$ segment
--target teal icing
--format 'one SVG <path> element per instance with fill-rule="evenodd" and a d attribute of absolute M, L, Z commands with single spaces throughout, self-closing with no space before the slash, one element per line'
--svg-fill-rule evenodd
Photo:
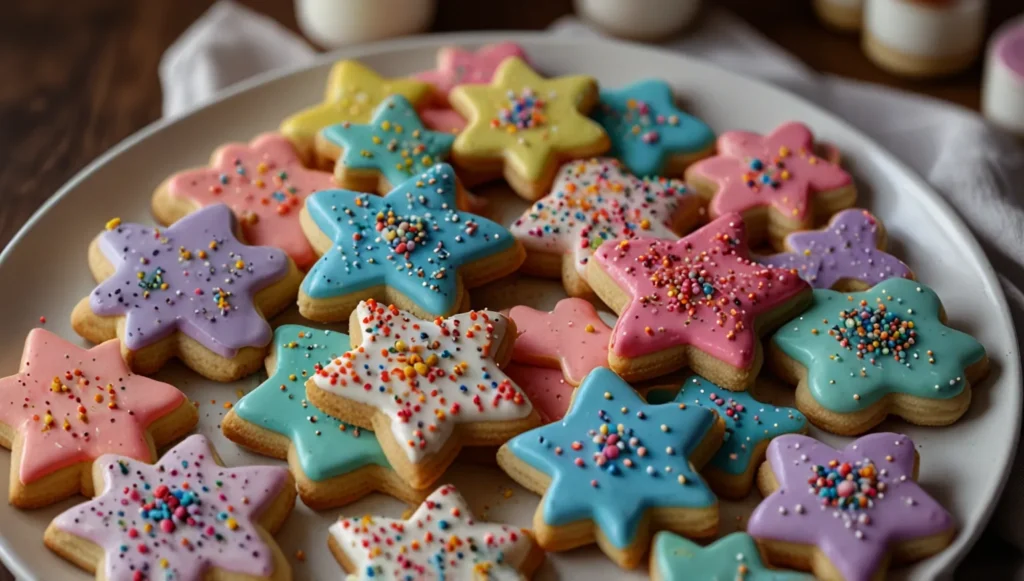
<path fill-rule="evenodd" d="M 811 307 L 800 316 L 781 326 L 771 340 L 776 347 L 806 368 L 808 389 L 816 401 L 828 410 L 840 413 L 857 412 L 877 402 L 887 394 L 896 393 L 931 399 L 950 399 L 962 393 L 966 384 L 965 368 L 985 358 L 985 348 L 971 336 L 946 326 L 939 319 L 941 304 L 935 292 L 921 283 L 902 278 L 891 278 L 864 292 L 845 293 L 815 288 Z M 884 353 L 876 351 L 858 358 L 858 349 L 844 347 L 832 336 L 840 311 L 860 308 L 861 300 L 868 301 L 866 306 L 876 310 L 878 301 L 903 321 L 913 321 L 915 337 L 903 360 L 894 360 L 894 352 Z"/>
<path fill-rule="evenodd" d="M 607 368 L 598 368 L 587 375 L 577 392 L 571 410 L 561 421 L 532 430 L 514 438 L 506 444 L 515 457 L 552 478 L 542 500 L 542 513 L 545 524 L 558 526 L 591 519 L 615 547 L 625 548 L 633 542 L 638 524 L 642 521 L 647 510 L 658 508 L 705 508 L 715 505 L 717 500 L 704 481 L 690 466 L 689 458 L 715 425 L 715 414 L 704 408 L 674 404 L 649 405 L 623 380 Z M 610 434 L 615 434 L 620 423 L 624 429 L 618 453 L 611 459 L 604 449 L 614 444 L 594 442 L 602 426 L 607 426 Z M 594 460 L 603 456 L 606 460 L 602 466 Z M 578 458 L 584 463 L 582 467 L 575 463 Z M 574 441 L 581 447 L 574 451 Z"/>
<path fill-rule="evenodd" d="M 753 451 L 760 444 L 783 434 L 803 432 L 807 426 L 807 418 L 795 408 L 778 407 L 758 401 L 747 392 L 731 392 L 699 376 L 694 375 L 685 380 L 679 392 L 673 395 L 673 390 L 653 390 L 647 394 L 648 403 L 665 403 L 671 401 L 715 409 L 726 424 L 725 439 L 722 446 L 708 464 L 730 475 L 744 474 L 753 459 Z"/>
<path fill-rule="evenodd" d="M 650 79 L 640 81 L 619 89 L 601 89 L 600 102 L 590 116 L 606 130 L 611 142 L 610 156 L 618 158 L 635 174 L 641 177 L 651 177 L 664 175 L 666 164 L 670 156 L 694 154 L 707 150 L 714 145 L 715 135 L 709 126 L 702 121 L 682 111 L 676 106 L 671 87 L 663 80 Z"/>
<path fill-rule="evenodd" d="M 661 532 L 656 535 L 653 546 L 654 566 L 662 581 L 717 580 L 770 581 L 814 581 L 814 576 L 798 572 L 768 569 L 764 564 L 756 544 L 750 535 L 740 532 L 733 532 L 705 548 L 681 536 L 668 532 Z"/>
<path fill-rule="evenodd" d="M 236 403 L 233 410 L 241 419 L 289 438 L 295 447 L 302 470 L 313 481 L 320 482 L 373 465 L 391 468 L 374 433 L 347 424 L 341 429 L 342 424 L 305 400 L 305 382 L 312 374 L 316 365 L 326 363 L 350 349 L 349 336 L 342 333 L 320 330 L 298 325 L 283 325 L 274 331 L 273 347 L 277 360 L 275 372 L 264 382 Z"/>

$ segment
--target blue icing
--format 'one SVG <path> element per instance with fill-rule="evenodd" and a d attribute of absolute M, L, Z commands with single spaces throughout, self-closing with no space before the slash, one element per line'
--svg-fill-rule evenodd
<path fill-rule="evenodd" d="M 693 155 L 713 147 L 715 136 L 709 125 L 677 108 L 670 86 L 665 81 L 650 79 L 637 82 L 619 89 L 601 89 L 600 102 L 590 116 L 606 130 L 611 142 L 610 155 L 618 158 L 635 174 L 642 177 L 662 176 L 669 157 L 675 155 Z"/>
<path fill-rule="evenodd" d="M 745 533 L 737 532 L 727 535 L 707 547 L 703 547 L 681 536 L 668 532 L 661 532 L 655 538 L 652 550 L 655 570 L 662 581 L 707 580 L 779 581 L 814 581 L 814 576 L 797 572 L 769 569 L 764 564 L 757 546 L 751 536 Z"/>
<path fill-rule="evenodd" d="M 518 459 L 553 479 L 542 500 L 542 513 L 545 524 L 559 526 L 582 520 L 593 520 L 615 547 L 624 548 L 631 544 L 647 510 L 662 507 L 706 508 L 716 504 L 716 498 L 701 477 L 690 468 L 689 459 L 715 424 L 715 414 L 696 406 L 681 407 L 674 403 L 650 405 L 612 371 L 600 367 L 589 374 L 578 389 L 571 409 L 562 421 L 531 430 L 509 441 L 507 447 Z M 620 423 L 623 427 L 618 454 L 610 459 L 605 451 L 611 435 L 620 436 L 617 427 Z M 608 428 L 608 436 L 602 437 L 601 427 Z M 596 461 L 595 454 L 605 459 L 601 465 Z M 584 462 L 583 468 L 575 464 L 577 457 Z M 572 449 L 575 441 L 582 447 L 577 450 Z"/>
<path fill-rule="evenodd" d="M 490 220 L 457 210 L 455 173 L 448 164 L 438 164 L 422 174 L 403 183 L 384 197 L 343 190 L 324 190 L 307 198 L 306 208 L 315 224 L 334 244 L 314 265 L 302 283 L 303 292 L 315 299 L 326 299 L 366 290 L 376 286 L 386 285 L 404 294 L 426 312 L 437 315 L 448 315 L 457 307 L 458 267 L 502 253 L 515 245 L 515 240 L 507 229 Z M 378 223 L 386 223 L 393 218 L 393 223 L 378 231 Z"/>
<path fill-rule="evenodd" d="M 289 438 L 294 444 L 302 470 L 311 480 L 319 482 L 372 465 L 390 468 L 382 449 L 373 433 L 353 426 L 341 423 L 306 401 L 304 383 L 314 371 L 315 364 L 324 364 L 350 349 L 349 336 L 342 333 L 314 329 L 298 325 L 284 325 L 275 329 L 273 346 L 277 361 L 275 372 L 253 391 L 243 397 L 234 407 L 234 411 L 241 419 Z"/>
<path fill-rule="evenodd" d="M 777 407 L 760 402 L 746 392 L 731 392 L 697 375 L 687 378 L 679 392 L 673 396 L 672 390 L 653 390 L 647 394 L 648 403 L 664 403 L 672 401 L 689 405 L 694 404 L 716 410 L 726 423 L 725 441 L 708 465 L 732 475 L 739 475 L 746 471 L 752 460 L 752 453 L 759 444 L 784 434 L 803 432 L 807 426 L 807 419 L 800 411 L 787 407 Z"/>
<path fill-rule="evenodd" d="M 447 158 L 455 139 L 453 134 L 427 130 L 405 96 L 393 95 L 381 102 L 368 124 L 340 123 L 323 128 L 323 138 L 344 150 L 337 163 L 348 168 L 379 171 L 392 185 L 397 185 L 431 168 L 434 164 Z"/>

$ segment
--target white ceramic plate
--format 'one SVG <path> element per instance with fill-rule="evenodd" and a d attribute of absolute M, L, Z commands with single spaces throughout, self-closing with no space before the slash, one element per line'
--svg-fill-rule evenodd
<path fill-rule="evenodd" d="M 976 336 L 989 349 L 993 373 L 975 389 L 970 412 L 951 429 L 926 429 L 891 420 L 879 428 L 908 433 L 920 447 L 922 486 L 953 512 L 960 531 L 950 548 L 928 561 L 894 572 L 890 578 L 930 579 L 951 571 L 980 533 L 1004 484 L 1016 444 L 1021 411 L 1021 381 L 1015 333 L 995 273 L 967 228 L 937 194 L 899 162 L 842 120 L 786 92 L 672 53 L 610 41 L 557 39 L 538 34 L 465 34 L 405 39 L 344 51 L 387 76 L 400 76 L 433 67 L 436 48 L 451 44 L 470 46 L 509 39 L 521 42 L 538 68 L 548 75 L 583 73 L 597 77 L 603 86 L 618 86 L 647 76 L 667 79 L 692 110 L 718 131 L 738 128 L 766 132 L 782 121 L 797 119 L 809 124 L 820 138 L 838 145 L 857 180 L 863 206 L 871 209 L 887 223 L 894 253 L 911 265 L 919 278 L 941 295 L 953 325 Z M 276 128 L 282 117 L 319 100 L 329 67 L 338 54 L 298 72 L 265 76 L 236 88 L 221 100 L 183 118 L 158 122 L 123 142 L 80 173 L 34 216 L 0 257 L 0 376 L 16 372 L 25 334 L 45 315 L 48 329 L 74 339 L 67 318 L 73 306 L 94 287 L 85 261 L 87 243 L 110 217 L 150 223 L 150 195 L 157 184 L 173 171 L 206 163 L 212 149 L 227 141 L 244 141 L 259 132 Z M 86 575 L 43 548 L 42 532 L 52 517 L 82 498 L 43 510 L 22 512 L 0 502 L 0 556 L 17 575 L 30 579 L 88 579 Z M 342 574 L 325 547 L 327 525 L 340 515 L 401 514 L 403 505 L 378 494 L 348 507 L 316 514 L 299 505 L 277 538 L 289 556 L 303 549 L 306 562 L 294 562 L 296 579 L 338 579 Z M 447 479 L 460 487 L 479 516 L 529 527 L 538 497 L 517 487 L 496 468 L 459 464 Z M 222 437 L 218 428 L 225 401 L 237 401 L 236 389 L 250 390 L 263 379 L 257 375 L 229 386 L 207 382 L 174 363 L 159 374 L 200 402 L 200 431 L 211 437 L 228 465 L 276 462 L 244 451 Z M 475 307 L 506 308 L 520 303 L 548 309 L 564 295 L 559 283 L 525 279 L 500 282 L 472 294 Z M 624 574 L 593 547 L 550 556 L 537 578 L 641 579 L 646 571 Z M 722 534 L 741 528 L 758 498 L 756 492 L 745 503 L 723 503 Z M 526 205 L 500 187 L 494 188 L 501 219 L 508 225 Z M 6 451 L 0 454 L 0 498 L 6 498 L 9 464 Z M 300 322 L 294 313 L 273 322 Z M 835 445 L 843 439 L 826 436 Z"/>

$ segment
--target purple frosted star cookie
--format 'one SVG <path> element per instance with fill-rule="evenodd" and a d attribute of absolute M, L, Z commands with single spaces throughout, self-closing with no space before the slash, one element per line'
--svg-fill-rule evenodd
<path fill-rule="evenodd" d="M 767 459 L 759 471 L 758 486 L 766 497 L 750 517 L 746 532 L 754 537 L 771 563 L 812 571 L 818 578 L 863 581 L 882 579 L 890 561 L 905 562 L 927 558 L 945 549 L 954 538 L 954 524 L 951 515 L 916 483 L 918 459 L 914 444 L 907 436 L 893 433 L 878 433 L 861 437 L 840 451 L 805 435 L 784 435 L 773 440 L 767 448 Z"/>
<path fill-rule="evenodd" d="M 847 292 L 863 290 L 887 279 L 896 277 L 914 279 L 914 275 L 908 266 L 897 258 L 885 252 L 887 245 L 886 231 L 881 221 L 867 211 L 859 209 L 848 209 L 835 214 L 827 226 L 819 230 L 791 233 L 785 239 L 786 252 L 756 258 L 759 262 L 771 267 L 793 269 L 814 288 L 831 289 Z"/>

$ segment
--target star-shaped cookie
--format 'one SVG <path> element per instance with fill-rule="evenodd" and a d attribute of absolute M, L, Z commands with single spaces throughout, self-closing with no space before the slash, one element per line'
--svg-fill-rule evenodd
<path fill-rule="evenodd" d="M 804 435 L 785 435 L 773 440 L 767 451 L 767 460 L 760 470 L 758 484 L 765 499 L 750 516 L 746 530 L 766 552 L 769 561 L 791 563 L 824 578 L 840 578 L 846 581 L 866 581 L 883 578 L 891 556 L 895 562 L 918 561 L 940 552 L 952 541 L 955 531 L 952 516 L 916 483 L 918 459 L 914 444 L 907 436 L 893 433 L 876 433 L 859 438 L 840 451 Z"/>
<path fill-rule="evenodd" d="M 786 252 L 756 258 L 760 262 L 772 267 L 793 269 L 814 288 L 832 289 L 842 291 L 854 291 L 863 290 L 892 277 L 914 278 L 910 268 L 897 258 L 885 252 L 886 244 L 886 232 L 881 222 L 866 210 L 848 209 L 835 214 L 822 230 L 797 232 L 788 235 L 785 239 Z"/>
<path fill-rule="evenodd" d="M 944 309 L 936 293 L 920 282 L 893 277 L 864 292 L 847 294 L 823 289 L 814 290 L 812 304 L 803 314 L 781 326 L 771 340 L 769 359 L 776 375 L 797 386 L 796 405 L 816 425 L 831 432 L 847 435 L 864 433 L 882 421 L 888 414 L 897 415 L 913 423 L 928 425 L 949 425 L 965 414 L 971 399 L 971 385 L 984 377 L 989 369 L 985 347 L 968 334 L 946 326 Z"/>
<path fill-rule="evenodd" d="M 164 230 L 113 219 L 89 247 L 89 265 L 99 285 L 72 312 L 72 325 L 77 333 L 96 343 L 116 337 L 122 341 L 122 356 L 135 373 L 153 373 L 175 355 L 189 367 L 214 381 L 234 381 L 260 368 L 272 335 L 268 320 L 292 303 L 302 275 L 288 256 L 277 248 L 244 245 L 235 235 L 237 222 L 229 207 L 219 203 L 194 212 Z"/>
<path fill-rule="evenodd" d="M 732 533 L 705 547 L 673 533 L 661 532 L 655 536 L 650 559 L 651 581 L 684 581 L 688 579 L 712 579 L 746 581 L 815 581 L 812 576 L 796 572 L 771 569 L 765 566 L 757 546 L 750 536 L 741 532 Z"/>
<path fill-rule="evenodd" d="M 837 164 L 816 154 L 813 134 L 805 124 L 789 121 L 764 136 L 746 131 L 729 131 L 718 138 L 716 155 L 693 164 L 686 171 L 686 181 L 709 201 L 708 213 L 713 219 L 729 213 L 740 213 L 748 223 L 751 245 L 767 240 L 780 250 L 784 248 L 783 239 L 791 232 L 814 227 L 816 216 L 825 216 L 852 206 L 856 200 L 856 190 L 850 175 Z"/>
<path fill-rule="evenodd" d="M 605 130 L 611 140 L 609 155 L 620 159 L 631 172 L 642 177 L 667 176 L 681 176 L 689 164 L 712 153 L 715 146 L 715 136 L 709 125 L 677 108 L 671 87 L 663 80 L 649 79 L 636 82 L 620 89 L 600 89 L 600 102 L 591 115 Z"/>
<path fill-rule="evenodd" d="M 361 579 L 407 579 L 510 580 L 528 579 L 543 561 L 544 553 L 538 548 L 529 531 L 505 525 L 477 521 L 467 503 L 453 485 L 443 485 L 435 491 L 406 520 L 371 516 L 343 518 L 329 528 L 328 547 L 347 573 Z"/>
<path fill-rule="evenodd" d="M 567 298 L 558 302 L 552 312 L 542 312 L 527 306 L 515 306 L 509 312 L 509 316 L 516 324 L 518 335 L 513 352 L 513 362 L 549 368 L 560 368 L 567 382 L 577 387 L 591 371 L 598 367 L 608 367 L 607 352 L 611 328 L 602 321 L 593 305 L 584 299 Z"/>
<path fill-rule="evenodd" d="M 429 95 L 429 84 L 410 78 L 385 78 L 355 60 L 344 60 L 337 63 L 332 67 L 327 80 L 324 101 L 286 118 L 282 123 L 280 131 L 293 142 L 308 163 L 318 156 L 315 151 L 315 138 L 318 132 L 328 126 L 344 122 L 357 123 L 366 123 L 370 121 L 373 110 L 389 95 L 402 95 L 415 106 L 424 106 Z M 323 157 L 318 161 L 329 168 L 329 158 Z"/>
<path fill-rule="evenodd" d="M 195 408 L 182 393 L 171 385 L 131 373 L 121 358 L 119 342 L 109 341 L 90 349 L 83 349 L 46 330 L 32 329 L 26 340 L 19 373 L 0 379 L 0 445 L 13 450 L 9 495 L 10 503 L 20 508 L 35 508 L 47 505 L 79 493 L 92 497 L 94 493 L 88 474 L 95 459 L 105 453 L 117 453 L 143 462 L 156 459 L 156 448 L 174 440 L 191 430 L 198 420 Z"/>
<path fill-rule="evenodd" d="M 266 361 L 269 378 L 237 402 L 221 423 L 222 430 L 228 438 L 255 451 L 288 461 L 303 503 L 316 510 L 338 507 L 353 502 L 375 490 L 390 494 L 410 503 L 422 501 L 423 494 L 409 487 L 394 473 L 373 432 L 338 421 L 306 400 L 305 382 L 328 362 L 350 349 L 350 340 L 346 334 L 296 325 L 282 325 L 275 330 L 272 350 Z"/>
<path fill-rule="evenodd" d="M 334 187 L 331 173 L 305 169 L 291 141 L 278 134 L 269 133 L 261 135 L 248 144 L 230 143 L 215 150 L 208 167 L 188 170 L 174 174 L 162 183 L 154 193 L 153 208 L 157 220 L 167 226 L 200 208 L 222 203 L 229 205 L 239 221 L 246 242 L 254 245 L 275 247 L 284 250 L 302 271 L 308 269 L 317 258 L 301 230 L 298 218 L 304 199 L 313 192 Z"/>
<path fill-rule="evenodd" d="M 271 536 L 290 514 L 295 498 L 294 483 L 285 467 L 261 466 L 224 468 L 206 437 L 195 434 L 170 450 L 154 465 L 123 456 L 104 455 L 92 475 L 100 495 L 57 516 L 45 531 L 44 540 L 48 548 L 101 578 L 111 580 L 170 579 L 185 581 L 201 581 L 220 573 L 278 580 L 290 578 L 290 566 Z"/>
<path fill-rule="evenodd" d="M 457 180 L 451 166 L 440 164 L 399 185 L 384 197 L 342 190 L 326 190 L 311 197 L 302 213 L 303 227 L 315 249 L 323 255 L 309 272 L 300 289 L 299 310 L 305 318 L 327 322 L 345 320 L 360 300 L 371 298 L 395 303 L 423 317 L 443 316 L 466 310 L 469 303 L 466 290 L 500 278 L 517 270 L 525 255 L 522 247 L 502 225 L 456 209 Z"/>
<path fill-rule="evenodd" d="M 625 169 L 618 160 L 608 157 L 573 161 L 565 164 L 560 168 L 550 193 L 530 206 L 509 229 L 526 247 L 527 258 L 523 268 L 527 273 L 554 278 L 560 277 L 569 296 L 588 296 L 593 292 L 586 280 L 586 268 L 598 246 L 609 240 L 647 238 L 675 239 L 692 228 L 703 216 L 703 199 L 689 192 L 682 180 L 666 179 L 647 180 L 638 178 Z"/>
<path fill-rule="evenodd" d="M 438 479 L 463 445 L 498 445 L 541 422 L 523 392 L 499 369 L 509 361 L 516 328 L 504 315 L 489 311 L 472 311 L 445 318 L 423 320 L 394 306 L 387 306 L 371 301 L 360 302 L 349 323 L 353 349 L 329 362 L 306 383 L 309 401 L 332 416 L 374 431 L 393 468 L 416 489 L 428 488 Z"/>
<path fill-rule="evenodd" d="M 724 427 L 714 412 L 706 408 L 672 403 L 649 406 L 629 385 L 608 369 L 599 368 L 589 374 L 577 391 L 572 407 L 562 421 L 537 428 L 514 438 L 500 448 L 497 459 L 502 468 L 521 485 L 543 496 L 535 514 L 533 530 L 541 547 L 549 551 L 563 551 L 595 542 L 615 562 L 626 569 L 636 567 L 649 547 L 651 534 L 657 529 L 667 529 L 698 538 L 713 537 L 718 525 L 718 501 L 695 470 L 703 466 L 722 442 Z M 649 518 L 651 510 L 658 510 L 660 518 Z"/>
<path fill-rule="evenodd" d="M 765 267 L 749 260 L 744 223 L 738 214 L 726 214 L 677 241 L 647 240 L 610 241 L 601 246 L 588 266 L 588 280 L 600 298 L 620 315 L 612 333 L 609 358 L 611 368 L 629 381 L 653 378 L 686 366 L 724 388 L 739 391 L 751 386 L 763 362 L 759 336 L 801 310 L 810 299 L 810 287 L 792 271 Z"/>
<path fill-rule="evenodd" d="M 461 85 L 450 91 L 451 106 L 468 120 L 468 126 L 457 136 L 452 153 L 456 165 L 476 173 L 493 173 L 493 178 L 503 174 L 510 185 L 519 195 L 528 200 L 536 200 L 548 192 L 560 163 L 570 159 L 602 154 L 609 146 L 608 136 L 600 126 L 585 116 L 597 102 L 597 85 L 593 78 L 585 76 L 571 76 L 544 80 L 520 58 L 510 57 L 501 62 L 490 85 Z"/>

